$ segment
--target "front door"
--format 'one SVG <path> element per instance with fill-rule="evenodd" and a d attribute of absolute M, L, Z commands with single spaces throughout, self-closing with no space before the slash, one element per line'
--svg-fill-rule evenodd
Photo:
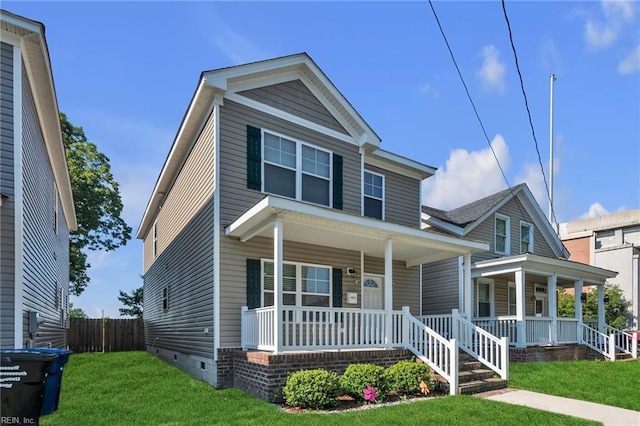
<path fill-rule="evenodd" d="M 544 297 L 536 296 L 535 305 L 535 316 L 538 317 L 544 317 L 548 316 L 547 309 L 547 301 L 546 297 Z"/>
<path fill-rule="evenodd" d="M 363 281 L 362 292 L 362 309 L 384 309 L 383 296 L 383 278 L 380 276 L 365 276 Z"/>

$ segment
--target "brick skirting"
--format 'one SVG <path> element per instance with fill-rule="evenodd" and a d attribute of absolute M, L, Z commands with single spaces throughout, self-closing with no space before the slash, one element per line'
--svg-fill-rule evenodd
<path fill-rule="evenodd" d="M 302 370 L 322 368 L 342 374 L 350 364 L 361 363 L 371 363 L 385 367 L 391 366 L 399 361 L 413 358 L 413 354 L 405 349 L 383 350 L 362 350 L 290 353 L 275 355 L 269 352 L 253 351 L 243 351 L 239 349 L 220 349 L 218 353 L 218 387 L 235 387 L 268 401 L 276 401 L 289 373 Z"/>
<path fill-rule="evenodd" d="M 524 348 L 510 348 L 509 353 L 510 362 L 546 361 L 563 361 L 585 359 L 592 360 L 599 359 L 603 359 L 602 355 L 583 345 L 563 345 L 559 346 L 536 346 Z"/>

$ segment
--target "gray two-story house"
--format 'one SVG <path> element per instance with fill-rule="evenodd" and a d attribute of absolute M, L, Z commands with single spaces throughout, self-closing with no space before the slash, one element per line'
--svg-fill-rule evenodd
<path fill-rule="evenodd" d="M 68 297 L 69 273 L 69 232 L 77 227 L 71 188 L 62 138 L 57 102 L 44 28 L 42 24 L 0 9 L 1 34 L 0 49 L 0 304 L 0 348 L 43 347 L 66 347 L 69 309 Z"/>
<path fill-rule="evenodd" d="M 340 369 L 353 362 L 366 360 L 384 365 L 416 354 L 451 378 L 455 374 L 454 355 L 448 340 L 430 331 L 414 316 L 420 314 L 420 265 L 488 250 L 488 244 L 421 229 L 421 181 L 435 173 L 432 167 L 383 149 L 378 136 L 319 68 L 305 53 L 203 73 L 152 193 L 136 236 L 144 241 L 144 304 L 145 338 L 148 351 L 218 387 L 235 385 L 270 399 L 290 370 L 328 365 Z M 433 354 L 426 353 L 428 339 L 432 339 L 432 346 L 449 345 Z"/>

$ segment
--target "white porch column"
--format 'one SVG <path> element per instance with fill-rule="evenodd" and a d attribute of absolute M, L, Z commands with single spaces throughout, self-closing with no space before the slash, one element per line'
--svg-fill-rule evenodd
<path fill-rule="evenodd" d="M 575 318 L 578 319 L 577 326 L 577 336 L 580 343 L 582 342 L 582 305 L 581 298 L 583 287 L 583 279 L 579 279 L 574 282 L 574 298 L 575 314 Z"/>
<path fill-rule="evenodd" d="M 526 313 L 525 280 L 525 274 L 524 270 L 520 269 L 515 272 L 516 296 L 516 318 L 517 334 L 516 347 L 521 348 L 526 347 L 526 323 L 525 319 Z"/>
<path fill-rule="evenodd" d="M 393 247 L 392 240 L 388 239 L 386 242 L 385 251 L 385 278 L 384 283 L 385 305 L 386 314 L 385 327 L 385 340 L 387 349 L 392 349 L 392 322 L 393 300 Z"/>
<path fill-rule="evenodd" d="M 605 295 L 605 287 L 604 283 L 600 283 L 597 286 L 598 295 L 597 293 L 598 313 L 598 331 L 606 334 L 605 330 L 606 326 L 605 307 L 604 297 Z"/>
<path fill-rule="evenodd" d="M 278 219 L 274 222 L 273 229 L 273 236 L 274 246 L 273 250 L 274 264 L 274 308 L 275 312 L 274 325 L 274 338 L 275 348 L 274 353 L 278 353 L 282 352 L 282 329 L 283 315 L 282 311 L 283 305 L 283 226 L 282 220 Z"/>
<path fill-rule="evenodd" d="M 548 308 L 549 314 L 552 319 L 550 334 L 550 339 L 553 346 L 557 343 L 557 275 L 555 273 L 547 277 Z"/>
<path fill-rule="evenodd" d="M 463 275 L 464 285 L 464 306 L 463 310 L 466 315 L 468 315 L 467 320 L 471 321 L 473 314 L 473 290 L 471 274 L 471 254 L 465 254 L 463 262 L 464 271 Z"/>

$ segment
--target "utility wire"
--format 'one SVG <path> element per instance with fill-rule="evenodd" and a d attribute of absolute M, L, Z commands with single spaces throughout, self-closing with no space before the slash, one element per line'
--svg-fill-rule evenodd
<path fill-rule="evenodd" d="M 477 109 L 470 94 L 454 55 L 438 17 L 432 2 L 432 0 L 429 0 L 429 4 L 433 13 L 435 19 L 446 45 L 451 58 L 464 88 L 467 96 L 482 130 L 483 134 L 496 162 L 513 198 L 517 201 L 517 205 L 523 217 L 526 217 L 520 205 L 521 203 L 517 199 L 502 167 L 488 136 Z"/>
<path fill-rule="evenodd" d="M 512 32 L 506 9 L 505 0 L 502 0 L 502 7 L 509 35 L 511 46 L 515 60 L 515 64 L 520 83 L 521 91 L 523 96 L 531 131 L 535 145 L 535 147 L 543 178 L 548 199 L 550 204 L 552 214 L 552 218 L 556 224 L 557 221 L 554 210 L 544 169 L 541 158 L 538 142 L 537 140 L 525 90 L 522 75 L 519 66 L 518 57 L 513 39 Z M 553 167 L 552 163 L 549 167 Z"/>

